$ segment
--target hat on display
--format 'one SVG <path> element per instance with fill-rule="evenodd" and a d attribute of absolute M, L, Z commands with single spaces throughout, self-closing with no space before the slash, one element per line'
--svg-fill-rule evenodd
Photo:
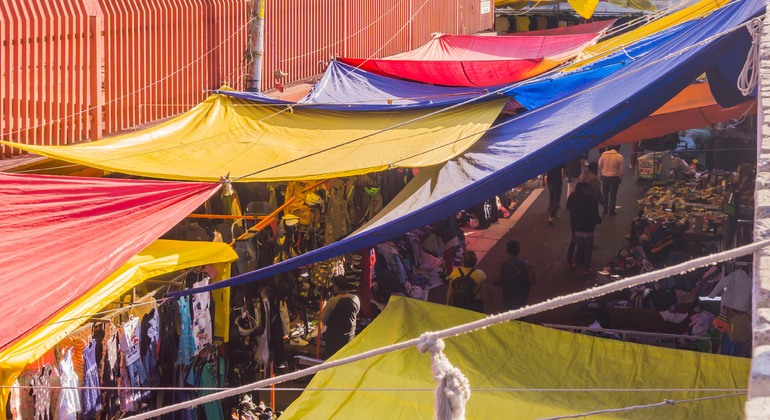
<path fill-rule="evenodd" d="M 343 275 L 338 275 L 331 278 L 331 282 L 341 290 L 346 291 L 350 291 L 357 290 L 360 284 L 360 282 L 354 280 L 347 277 Z"/>
<path fill-rule="evenodd" d="M 298 224 L 300 220 L 300 218 L 299 217 L 295 215 L 290 213 L 285 213 L 282 219 L 283 224 L 288 227 L 294 226 Z"/>

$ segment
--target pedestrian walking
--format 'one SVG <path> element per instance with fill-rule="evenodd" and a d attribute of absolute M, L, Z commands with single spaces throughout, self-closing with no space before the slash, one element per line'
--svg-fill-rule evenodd
<path fill-rule="evenodd" d="M 495 285 L 502 286 L 502 295 L 504 308 L 507 310 L 517 309 L 526 306 L 531 287 L 535 284 L 535 277 L 531 264 L 519 256 L 520 252 L 520 244 L 516 240 L 511 240 L 506 243 L 508 258 L 501 262 L 499 276 L 494 282 Z"/>
<path fill-rule="evenodd" d="M 486 284 L 487 276 L 482 270 L 476 268 L 477 258 L 475 251 L 465 251 L 462 257 L 463 261 L 461 267 L 454 268 L 449 277 L 449 286 L 447 290 L 446 303 L 449 305 L 479 312 L 484 313 L 484 302 L 490 301 Z"/>
<path fill-rule="evenodd" d="M 586 183 L 581 182 L 576 185 L 576 191 L 568 198 L 566 206 L 570 213 L 570 225 L 572 232 L 572 239 L 574 242 L 574 247 L 570 246 L 568 250 L 568 261 L 571 270 L 575 270 L 581 265 L 583 275 L 589 275 L 592 271 L 591 264 L 593 248 L 593 242 L 595 229 L 597 224 L 601 223 L 602 219 L 599 215 L 597 201 L 591 193 L 591 187 Z"/>
<path fill-rule="evenodd" d="M 551 225 L 553 225 L 557 219 L 557 212 L 560 205 L 560 200 L 562 192 L 564 164 L 560 164 L 546 172 L 546 181 L 549 197 L 549 202 L 548 211 L 549 215 L 547 222 Z"/>
<path fill-rule="evenodd" d="M 618 153 L 620 146 L 612 146 L 600 156 L 598 163 L 599 174 L 602 184 L 602 193 L 603 215 L 616 216 L 616 206 L 617 194 L 621 180 L 624 174 L 624 157 Z"/>

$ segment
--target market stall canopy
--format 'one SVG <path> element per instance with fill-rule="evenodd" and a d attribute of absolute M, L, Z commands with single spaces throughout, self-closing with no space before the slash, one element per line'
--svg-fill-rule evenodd
<path fill-rule="evenodd" d="M 618 20 L 616 19 L 609 19 L 588 23 L 564 27 L 541 30 L 522 32 L 501 33 L 500 36 L 543 36 L 566 35 L 591 34 L 604 35 L 607 30 Z"/>
<path fill-rule="evenodd" d="M 67 146 L 40 146 L 3 142 L 17 148 L 52 158 L 121 173 L 164 179 L 204 181 L 216 181 L 228 173 L 232 179 L 242 182 L 257 181 L 307 180 L 349 176 L 383 170 L 393 166 L 410 167 L 424 167 L 443 162 L 462 153 L 480 137 L 500 113 L 506 99 L 466 105 L 433 116 L 430 109 L 418 110 L 370 112 L 365 113 L 264 106 L 221 94 L 214 94 L 185 114 L 145 130 L 98 141 Z"/>
<path fill-rule="evenodd" d="M 237 254 L 228 244 L 211 242 L 156 240 L 127 261 L 110 275 L 58 313 L 43 325 L 1 352 L 0 353 L 0 386 L 10 386 L 17 375 L 28 365 L 36 361 L 74 330 L 109 304 L 117 300 L 125 293 L 148 279 L 177 271 L 209 264 L 229 263 L 237 259 Z M 5 401 L 3 394 L 7 395 L 8 388 L 0 391 L 0 401 Z M 220 270 L 229 272 L 229 267 L 222 264 Z M 5 408 L 3 404 L 0 408 L 0 418 L 4 418 L 2 412 Z"/>
<path fill-rule="evenodd" d="M 689 26 L 676 36 L 661 44 L 645 56 L 635 60 L 609 77 L 588 83 L 577 93 L 562 100 L 506 120 L 491 130 L 465 153 L 441 165 L 425 168 L 369 223 L 342 240 L 268 267 L 234 277 L 213 287 L 188 290 L 184 294 L 258 280 L 295 268 L 375 245 L 454 213 L 529 180 L 533 174 L 543 173 L 555 164 L 573 159 L 650 115 L 679 93 L 724 54 L 741 40 L 740 31 L 729 31 L 765 9 L 762 0 L 737 0 Z M 711 38 L 711 42 L 701 42 Z"/>
<path fill-rule="evenodd" d="M 708 83 L 695 83 L 690 85 L 670 101 L 647 118 L 607 140 L 600 145 L 604 146 L 615 145 L 634 142 L 657 137 L 683 130 L 692 128 L 705 127 L 744 116 L 756 114 L 757 110 L 757 104 L 756 99 L 750 99 L 739 105 L 728 108 L 723 108 L 719 106 L 711 93 Z"/>
<path fill-rule="evenodd" d="M 202 204 L 219 188 L 218 184 L 22 175 L 0 174 L 0 202 L 2 217 L 0 221 L 0 265 L 4 268 L 0 273 L 0 289 L 3 295 L 3 315 L 0 321 L 0 352 L 25 335 L 39 327 L 53 316 L 91 290 L 115 270 Z"/>
<path fill-rule="evenodd" d="M 214 91 L 217 93 L 248 100 L 257 103 L 289 105 L 322 109 L 341 110 L 379 111 L 397 109 L 420 109 L 454 105 L 484 95 L 489 90 L 482 88 L 448 87 L 422 84 L 374 74 L 340 62 L 332 60 L 321 78 L 312 88 L 308 95 L 296 103 L 277 100 L 261 93 L 226 90 Z M 488 100 L 496 97 L 491 95 Z"/>
<path fill-rule="evenodd" d="M 508 37 L 459 36 L 436 34 L 432 40 L 418 49 L 380 59 L 349 58 L 339 58 L 340 61 L 367 71 L 387 76 L 431 84 L 449 86 L 492 86 L 512 83 L 541 74 L 574 57 L 588 46 L 595 44 L 600 35 L 588 34 L 552 36 Z"/>
<path fill-rule="evenodd" d="M 668 399 L 679 400 L 706 396 L 700 391 L 661 391 L 665 389 L 727 389 L 722 394 L 739 393 L 747 386 L 750 363 L 749 359 L 657 347 L 571 333 L 522 322 L 505 322 L 485 329 L 445 339 L 444 355 L 466 376 L 473 391 L 465 407 L 468 419 L 517 418 L 531 419 L 582 413 L 597 410 L 655 403 Z M 306 390 L 282 414 L 290 418 L 432 418 L 434 411 L 434 383 L 430 355 L 421 353 L 415 348 L 407 348 L 316 373 Z M 448 306 L 395 296 L 379 316 L 351 342 L 333 356 L 332 361 L 419 337 L 422 333 L 440 330 L 481 319 L 483 315 Z M 648 418 L 733 418 L 741 415 L 746 398 L 742 396 L 643 410 Z M 575 392 L 534 392 L 525 390 L 582 388 Z M 589 391 L 599 389 L 627 389 L 627 392 Z M 352 388 L 351 392 L 324 391 L 333 388 Z M 500 413 L 517 413 L 509 417 Z"/>

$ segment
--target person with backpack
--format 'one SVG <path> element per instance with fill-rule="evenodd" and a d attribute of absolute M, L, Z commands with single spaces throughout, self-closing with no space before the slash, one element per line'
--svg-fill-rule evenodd
<path fill-rule="evenodd" d="M 482 270 L 475 268 L 477 262 L 477 258 L 474 251 L 467 251 L 463 253 L 463 261 L 462 266 L 454 269 L 449 277 L 449 284 L 447 292 L 447 304 L 452 306 L 484 313 L 484 301 L 489 301 L 488 291 L 486 287 L 486 275 Z"/>
<path fill-rule="evenodd" d="M 528 299 L 531 287 L 535 282 L 535 278 L 531 264 L 519 256 L 520 248 L 518 241 L 513 240 L 506 242 L 508 258 L 501 262 L 500 269 L 500 275 L 493 284 L 502 286 L 503 305 L 506 311 L 520 308 L 526 306 Z"/>

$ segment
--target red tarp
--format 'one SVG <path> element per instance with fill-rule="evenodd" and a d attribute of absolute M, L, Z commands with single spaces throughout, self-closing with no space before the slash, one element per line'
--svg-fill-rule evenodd
<path fill-rule="evenodd" d="M 450 86 L 492 86 L 512 83 L 535 76 L 553 68 L 559 64 L 574 57 L 587 47 L 594 44 L 600 35 L 594 34 L 580 34 L 576 35 L 508 37 L 464 36 L 438 35 L 425 45 L 415 50 L 381 59 L 340 58 L 339 61 L 378 74 L 432 84 Z"/>
<path fill-rule="evenodd" d="M 45 176 L 0 174 L 0 202 L 3 206 L 0 221 L 0 296 L 0 314 L 0 351 L 38 326 L 100 282 L 129 259 L 197 208 L 218 189 L 219 184 Z"/>
<path fill-rule="evenodd" d="M 618 19 L 609 19 L 611 20 L 606 20 L 571 26 L 561 28 L 557 28 L 533 31 L 516 32 L 506 33 L 501 33 L 500 36 L 544 36 L 565 35 L 588 34 L 602 34 L 614 24 Z"/>

